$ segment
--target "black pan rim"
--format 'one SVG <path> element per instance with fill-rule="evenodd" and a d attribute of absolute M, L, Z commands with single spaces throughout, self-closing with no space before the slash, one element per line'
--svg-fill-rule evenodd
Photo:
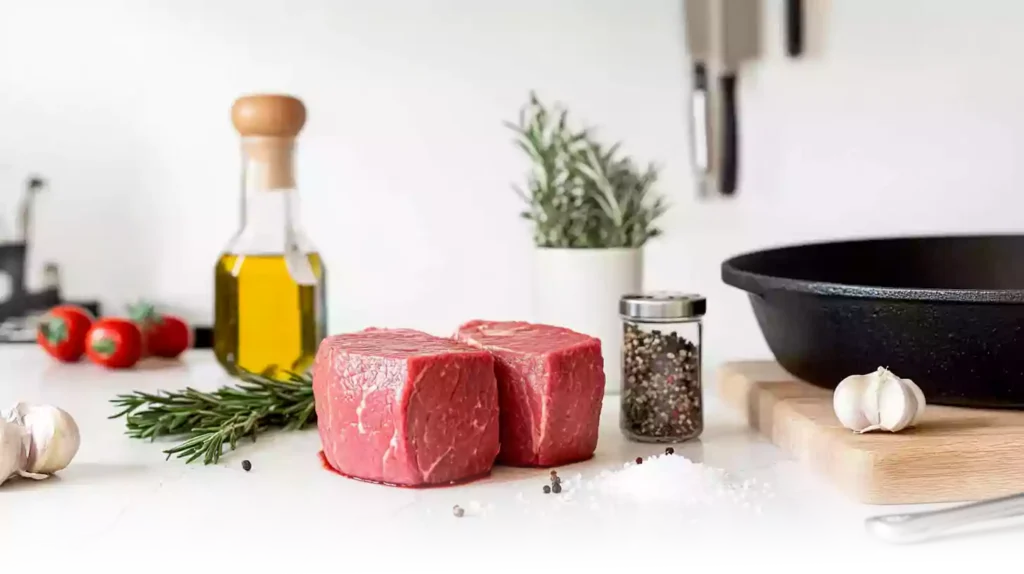
<path fill-rule="evenodd" d="M 987 239 L 1024 238 L 1024 235 L 1013 233 L 914 235 L 890 237 L 873 237 L 812 242 L 774 247 L 740 254 L 727 259 L 721 266 L 721 276 L 724 283 L 761 297 L 773 291 L 853 299 L 875 299 L 879 300 L 984 304 L 1024 304 L 1024 289 L 995 289 L 991 290 L 973 289 L 899 288 L 890 287 L 802 280 L 768 275 L 741 270 L 738 266 L 744 259 L 766 254 L 815 246 L 893 242 L 910 240 Z"/>

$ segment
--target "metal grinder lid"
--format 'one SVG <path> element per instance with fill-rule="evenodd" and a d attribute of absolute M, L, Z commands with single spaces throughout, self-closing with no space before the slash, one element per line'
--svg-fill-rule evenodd
<path fill-rule="evenodd" d="M 659 321 L 666 321 L 697 318 L 703 316 L 706 312 L 706 298 L 700 294 L 666 291 L 659 291 L 642 294 L 629 294 L 621 296 L 619 304 L 619 312 L 622 317 L 628 319 Z"/>

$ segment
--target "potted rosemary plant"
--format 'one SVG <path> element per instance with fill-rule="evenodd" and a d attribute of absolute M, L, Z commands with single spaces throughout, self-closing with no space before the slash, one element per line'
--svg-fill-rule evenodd
<path fill-rule="evenodd" d="M 608 393 L 616 393 L 620 390 L 622 329 L 618 313 L 618 300 L 623 294 L 642 291 L 642 250 L 647 241 L 662 233 L 655 223 L 667 208 L 664 198 L 654 191 L 659 171 L 652 165 L 639 168 L 631 158 L 619 153 L 619 143 L 607 147 L 598 141 L 592 128 L 570 126 L 567 109 L 559 105 L 548 108 L 531 92 L 529 102 L 520 111 L 518 122 L 505 124 L 516 133 L 515 142 L 532 163 L 524 186 L 512 186 L 528 206 L 520 215 L 531 222 L 534 246 L 533 304 L 536 321 L 567 327 L 599 338 L 602 342 Z"/>

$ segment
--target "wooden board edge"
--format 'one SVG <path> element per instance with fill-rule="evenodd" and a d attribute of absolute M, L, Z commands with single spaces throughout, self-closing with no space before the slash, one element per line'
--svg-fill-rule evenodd
<path fill-rule="evenodd" d="M 821 433 L 820 423 L 795 410 L 783 397 L 767 392 L 755 393 L 755 385 L 770 385 L 772 380 L 787 382 L 798 381 L 771 361 L 754 361 L 728 362 L 719 367 L 717 380 L 718 394 L 725 404 L 737 410 L 746 424 L 799 463 L 826 480 L 829 485 L 859 503 L 873 505 L 956 503 L 1012 494 L 1021 491 L 1020 483 L 1007 478 L 994 484 L 971 483 L 975 479 L 964 476 L 967 483 L 954 488 L 938 485 L 927 488 L 912 482 L 898 481 L 896 485 L 884 486 L 882 477 L 887 472 L 884 468 L 889 463 L 875 451 L 862 449 L 846 443 L 835 433 Z M 971 477 L 993 474 L 990 460 L 961 461 L 974 471 L 965 473 Z M 1008 443 L 998 450 L 1004 455 L 997 458 L 1002 466 L 1014 467 L 1020 456 L 1014 445 Z M 816 459 L 809 455 L 814 452 L 824 452 L 843 458 L 843 472 L 826 457 Z M 799 448 L 800 436 L 823 442 L 816 447 Z M 957 456 L 956 453 L 936 453 L 937 456 Z M 1021 480 L 1024 481 L 1024 465 L 1021 465 Z M 774 424 L 778 420 L 785 420 L 785 424 Z"/>
<path fill-rule="evenodd" d="M 767 393 L 757 394 L 753 392 L 756 383 L 748 373 L 753 370 L 775 370 L 781 378 L 784 371 L 770 361 L 743 361 L 724 364 L 719 370 L 717 382 L 719 397 L 728 405 L 738 411 L 746 424 L 799 463 L 810 468 L 829 485 L 858 502 L 866 504 L 897 504 L 893 502 L 882 502 L 879 498 L 880 493 L 873 476 L 873 454 L 835 440 L 827 434 L 818 439 L 825 443 L 821 451 L 834 453 L 854 461 L 852 473 L 838 473 L 828 460 L 807 456 L 815 450 L 811 448 L 799 449 L 795 444 L 799 436 L 814 436 L 809 432 L 799 432 L 803 429 L 816 426 L 814 421 L 794 410 L 782 400 Z M 790 421 L 785 425 L 775 425 L 775 419 Z M 857 475 L 864 477 L 863 482 L 856 479 Z M 787 375 L 790 380 L 797 380 Z"/>
<path fill-rule="evenodd" d="M 1024 488 L 1024 454 L 1014 440 L 1010 439 L 1000 445 L 987 447 L 985 451 L 965 452 L 954 450 L 938 449 L 928 455 L 930 459 L 925 466 L 920 460 L 910 460 L 906 457 L 888 461 L 883 455 L 870 461 L 875 475 L 897 476 L 889 481 L 883 493 L 878 481 L 872 481 L 872 491 L 868 493 L 869 504 L 904 504 L 961 503 L 1016 494 Z M 958 480 L 950 481 L 945 475 L 934 478 L 928 476 L 937 468 L 955 469 Z"/>

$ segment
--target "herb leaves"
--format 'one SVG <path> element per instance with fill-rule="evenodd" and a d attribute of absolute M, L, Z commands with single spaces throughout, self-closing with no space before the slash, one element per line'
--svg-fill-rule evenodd
<path fill-rule="evenodd" d="M 147 393 L 139 391 L 120 395 L 110 401 L 122 410 L 108 418 L 125 417 L 128 437 L 154 440 L 158 437 L 179 436 L 184 441 L 164 451 L 168 457 L 185 458 L 187 463 L 201 459 L 205 465 L 219 462 L 225 443 L 234 451 L 239 440 L 246 438 L 255 441 L 257 435 L 273 428 L 296 430 L 305 428 L 316 421 L 315 407 L 311 376 L 290 374 L 290 380 L 281 381 L 251 373 L 243 373 L 239 385 L 225 386 L 211 392 L 204 392 L 191 388 L 170 392 Z"/>
<path fill-rule="evenodd" d="M 505 122 L 516 134 L 515 144 L 527 155 L 532 164 L 525 187 L 512 186 L 528 206 L 520 215 L 534 224 L 533 239 L 537 247 L 570 248 L 633 248 L 643 246 L 648 240 L 661 234 L 661 230 L 653 224 L 668 209 L 664 199 L 653 191 L 658 179 L 658 170 L 651 164 L 640 171 L 628 156 L 619 156 L 619 143 L 606 148 L 594 139 L 590 128 L 575 130 L 569 126 L 567 110 L 558 105 L 550 111 L 531 91 L 529 103 L 521 109 L 517 123 Z"/>

